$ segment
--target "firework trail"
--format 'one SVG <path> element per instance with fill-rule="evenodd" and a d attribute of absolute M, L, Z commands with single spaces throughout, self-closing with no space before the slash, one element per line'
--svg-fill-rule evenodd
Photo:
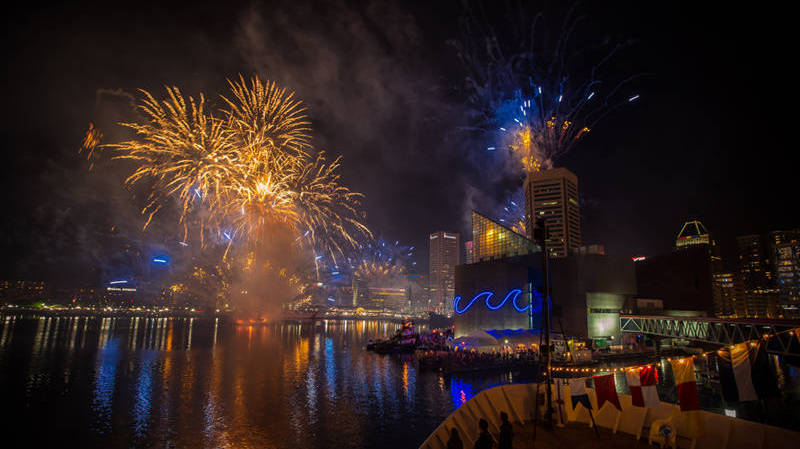
<path fill-rule="evenodd" d="M 534 13 L 521 6 L 511 11 L 501 11 L 492 4 L 477 3 L 474 7 L 467 4 L 461 23 L 463 38 L 454 45 L 467 72 L 466 85 L 472 125 L 468 129 L 480 132 L 488 143 L 486 150 L 508 149 L 525 173 L 552 167 L 554 161 L 565 154 L 605 116 L 618 106 L 639 99 L 637 94 L 619 97 L 619 90 L 635 77 L 614 81 L 600 80 L 600 73 L 622 46 L 604 50 L 597 57 L 598 63 L 587 68 L 585 51 L 571 51 L 570 38 L 583 17 L 576 15 L 574 6 L 567 12 L 559 34 L 552 40 L 546 29 L 542 12 Z M 499 14 L 504 26 L 496 29 L 491 24 Z M 581 78 L 574 73 L 586 73 Z"/>
<path fill-rule="evenodd" d="M 95 150 L 100 143 L 104 135 L 95 127 L 93 123 L 89 123 L 89 127 L 85 133 L 78 152 L 80 154 L 85 154 L 87 161 L 89 161 L 89 170 L 91 171 L 94 165 Z"/>
<path fill-rule="evenodd" d="M 365 246 L 362 250 L 360 259 L 355 267 L 354 276 L 358 279 L 373 282 L 387 279 L 405 274 L 408 270 L 413 268 L 417 264 L 412 259 L 413 257 L 414 247 L 410 246 L 401 245 L 399 241 L 390 242 L 383 239 L 378 240 Z"/>
<path fill-rule="evenodd" d="M 234 241 L 257 245 L 269 239 L 277 229 L 287 229 L 303 237 L 299 241 L 335 260 L 364 237 L 372 236 L 361 220 L 360 194 L 351 191 L 340 183 L 338 158 L 328 164 L 323 152 L 315 153 L 310 146 L 310 126 L 302 102 L 294 97 L 294 93 L 254 77 L 247 81 L 240 75 L 237 81 L 229 81 L 231 97 L 221 96 L 224 106 L 215 114 L 208 111 L 204 95 L 185 98 L 177 87 L 166 87 L 166 98 L 158 99 L 144 89 L 138 108 L 145 120 L 121 124 L 134 132 L 135 138 L 118 143 L 91 146 L 111 151 L 114 159 L 129 160 L 136 166 L 125 181 L 128 186 L 143 188 L 147 193 L 142 213 L 146 218 L 145 229 L 162 208 L 177 202 L 180 210 L 178 221 L 184 226 L 184 242 L 189 238 L 191 228 L 198 231 L 202 247 L 211 236 L 230 248 Z"/>
<path fill-rule="evenodd" d="M 524 207 L 524 197 L 521 190 L 512 195 L 501 205 L 499 211 L 494 215 L 500 217 L 498 220 L 501 224 L 511 229 L 520 235 L 527 236 L 527 223 Z"/>

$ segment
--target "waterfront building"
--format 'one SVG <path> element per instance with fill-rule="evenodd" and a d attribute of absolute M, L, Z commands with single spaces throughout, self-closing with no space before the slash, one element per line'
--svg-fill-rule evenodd
<path fill-rule="evenodd" d="M 536 220 L 543 217 L 548 233 L 547 248 L 552 257 L 566 257 L 572 249 L 581 247 L 581 228 L 578 191 L 578 181 L 577 176 L 566 168 L 555 168 L 528 173 L 524 183 L 526 227 L 529 233 L 528 238 L 532 239 Z"/>
<path fill-rule="evenodd" d="M 0 300 L 7 303 L 29 303 L 43 301 L 47 299 L 47 283 L 43 281 L 9 280 L 4 280 L 0 282 Z"/>
<path fill-rule="evenodd" d="M 552 259 L 550 263 L 550 273 L 553 331 L 572 337 L 619 341 L 619 315 L 625 304 L 637 294 L 633 263 L 630 259 L 596 254 L 584 254 Z M 484 330 L 527 329 L 530 325 L 526 306 L 533 303 L 533 329 L 542 327 L 541 316 L 544 286 L 543 281 L 542 258 L 540 254 L 530 254 L 459 265 L 456 269 L 456 296 L 461 298 L 453 304 L 456 314 L 454 324 L 456 338 Z"/>
<path fill-rule="evenodd" d="M 369 300 L 365 307 L 380 310 L 387 310 L 400 312 L 405 310 L 408 303 L 408 288 L 403 285 L 398 285 L 392 284 L 390 285 L 378 285 L 369 287 Z"/>
<path fill-rule="evenodd" d="M 455 293 L 458 301 L 450 301 L 456 316 L 454 321 L 456 338 L 483 331 L 498 331 L 533 328 L 538 330 L 541 326 L 541 310 L 544 288 L 541 252 L 533 242 L 483 215 L 473 212 L 473 258 L 470 263 L 457 266 L 455 273 Z M 625 303 L 637 293 L 633 264 L 629 258 L 611 257 L 600 253 L 598 246 L 570 256 L 550 259 L 550 271 L 553 331 L 575 337 L 608 340 L 619 339 L 619 314 Z M 533 304 L 533 319 L 531 324 L 527 307 Z"/>
<path fill-rule="evenodd" d="M 429 307 L 441 313 L 449 310 L 447 306 L 452 299 L 454 290 L 454 278 L 455 266 L 460 263 L 460 234 L 455 233 L 439 231 L 429 235 Z"/>
<path fill-rule="evenodd" d="M 488 217 L 473 210 L 472 215 L 472 240 L 467 247 L 468 251 L 468 263 L 528 254 L 539 251 L 539 247 L 525 236 L 518 234 L 511 229 Z"/>

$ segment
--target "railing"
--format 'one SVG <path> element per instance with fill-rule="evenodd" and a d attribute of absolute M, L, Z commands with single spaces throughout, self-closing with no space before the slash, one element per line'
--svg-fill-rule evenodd
<path fill-rule="evenodd" d="M 663 316 L 633 315 L 620 315 L 620 331 L 630 333 L 638 333 L 669 338 L 675 338 L 728 346 L 748 341 L 766 339 L 768 352 L 783 355 L 800 355 L 800 346 L 797 342 L 797 338 L 791 330 L 800 327 L 800 322 L 788 320 L 726 319 L 707 317 L 685 317 Z"/>

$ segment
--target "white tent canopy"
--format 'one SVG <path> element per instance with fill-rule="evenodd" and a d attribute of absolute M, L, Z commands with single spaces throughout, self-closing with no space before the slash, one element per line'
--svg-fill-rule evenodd
<path fill-rule="evenodd" d="M 506 329 L 502 330 L 480 330 L 466 336 L 460 337 L 451 342 L 451 347 L 469 350 L 483 351 L 498 350 L 504 347 L 515 348 L 521 345 L 528 347 L 532 345 L 538 348 L 540 341 L 539 331 L 526 329 Z M 551 339 L 556 340 L 564 340 L 560 334 L 551 334 Z"/>

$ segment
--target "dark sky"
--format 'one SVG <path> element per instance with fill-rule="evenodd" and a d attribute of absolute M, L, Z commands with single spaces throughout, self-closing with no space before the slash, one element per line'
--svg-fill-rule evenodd
<path fill-rule="evenodd" d="M 56 7 L 32 6 L 6 14 L 7 30 L 3 133 L 5 163 L 0 167 L 3 216 L 0 226 L 1 277 L 86 282 L 84 274 L 102 251 L 92 227 L 139 220 L 109 172 L 89 175 L 76 150 L 89 121 L 105 126 L 106 134 L 114 136 L 113 125 L 138 87 L 157 92 L 166 84 L 177 85 L 188 94 L 203 92 L 214 99 L 225 90 L 226 77 L 257 74 L 291 88 L 308 104 L 313 124 L 315 145 L 333 155 L 343 155 L 343 178 L 353 189 L 364 193 L 369 226 L 375 233 L 419 248 L 417 261 L 427 267 L 427 234 L 438 229 L 468 233 L 470 204 L 486 209 L 509 194 L 507 185 L 488 172 L 483 146 L 460 135 L 457 129 L 463 113 L 463 72 L 448 40 L 459 39 L 460 2 L 321 2 L 295 0 L 286 2 L 153 4 L 145 2 L 64 2 Z M 610 254 L 645 255 L 668 251 L 686 218 L 701 218 L 729 255 L 737 235 L 799 226 L 796 169 L 786 137 L 792 131 L 780 110 L 789 89 L 789 32 L 779 11 L 762 11 L 753 6 L 724 6 L 631 1 L 586 3 L 578 8 L 585 16 L 582 38 L 634 42 L 618 59 L 621 70 L 645 74 L 635 85 L 641 101 L 611 114 L 559 163 L 579 175 L 585 243 L 605 243 Z"/>

